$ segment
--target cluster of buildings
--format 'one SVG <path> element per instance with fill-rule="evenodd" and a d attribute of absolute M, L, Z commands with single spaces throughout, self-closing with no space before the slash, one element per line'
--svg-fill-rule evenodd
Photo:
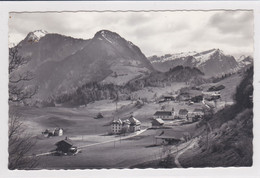
<path fill-rule="evenodd" d="M 46 129 L 44 132 L 41 133 L 46 137 L 57 136 L 62 136 L 64 131 L 62 128 L 56 128 L 53 130 Z"/>
<path fill-rule="evenodd" d="M 111 126 L 111 133 L 113 134 L 117 134 L 129 132 L 135 132 L 141 130 L 141 122 L 132 116 L 129 117 L 129 118 L 123 121 L 121 119 L 115 120 L 112 121 Z"/>
<path fill-rule="evenodd" d="M 198 108 L 197 108 L 192 112 L 190 112 L 186 109 L 180 109 L 178 113 L 177 113 L 173 111 L 156 111 L 154 115 L 153 114 L 152 127 L 154 128 L 159 127 L 164 125 L 165 121 L 176 120 L 174 119 L 184 120 L 190 122 L 197 121 L 197 119 L 202 118 L 204 114 L 203 110 Z"/>

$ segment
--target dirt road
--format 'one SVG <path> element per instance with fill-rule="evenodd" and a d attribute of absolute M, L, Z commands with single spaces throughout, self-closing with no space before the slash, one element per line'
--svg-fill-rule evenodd
<path fill-rule="evenodd" d="M 196 138 L 194 139 L 190 142 L 188 146 L 187 146 L 180 151 L 178 153 L 175 157 L 175 160 L 174 161 L 178 168 L 182 168 L 182 167 L 178 159 L 179 159 L 179 157 L 189 149 L 193 148 L 197 143 L 198 139 L 199 138 Z"/>
<path fill-rule="evenodd" d="M 83 145 L 77 148 L 80 150 L 83 150 L 88 147 L 99 145 L 108 143 L 122 140 L 131 138 L 139 135 L 147 130 L 148 129 L 145 129 L 141 130 L 127 136 L 125 136 L 120 138 L 112 139 L 107 141 L 96 143 L 91 144 Z M 54 151 L 50 151 L 52 152 L 47 152 L 34 155 L 37 157 L 40 156 L 48 155 L 56 152 Z"/>

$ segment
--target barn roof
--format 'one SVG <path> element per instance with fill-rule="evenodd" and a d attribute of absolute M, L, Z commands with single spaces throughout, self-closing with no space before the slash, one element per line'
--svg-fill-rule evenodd
<path fill-rule="evenodd" d="M 129 120 L 131 125 L 140 125 L 141 123 L 141 122 L 132 116 L 129 116 L 131 117 L 127 120 Z"/>
<path fill-rule="evenodd" d="M 158 119 L 154 119 L 154 121 L 159 123 L 160 124 L 164 124 L 164 121 L 160 118 L 156 118 Z"/>
<path fill-rule="evenodd" d="M 71 140 L 67 138 L 65 139 L 60 141 L 54 144 L 57 145 L 63 142 L 67 144 L 69 146 L 73 146 L 73 144 Z"/>
<path fill-rule="evenodd" d="M 155 138 L 168 139 L 172 139 L 181 140 L 185 133 L 184 132 L 176 131 L 172 129 L 165 129 L 161 131 L 155 136 Z"/>
<path fill-rule="evenodd" d="M 158 116 L 172 116 L 172 112 L 170 111 L 158 111 L 153 115 Z"/>
<path fill-rule="evenodd" d="M 121 125 L 122 123 L 121 119 L 117 119 L 119 120 L 113 120 L 111 124 L 117 124 Z"/>

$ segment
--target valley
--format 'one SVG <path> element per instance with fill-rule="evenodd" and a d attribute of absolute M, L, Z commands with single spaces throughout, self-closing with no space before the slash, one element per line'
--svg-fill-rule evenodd
<path fill-rule="evenodd" d="M 159 102 L 161 97 L 179 93 L 184 89 L 192 95 L 200 95 L 204 91 L 213 86 L 222 85 L 228 86 L 221 91 L 221 96 L 234 96 L 236 89 L 242 78 L 238 73 L 216 83 L 200 84 L 201 91 L 191 89 L 190 85 L 176 82 L 169 86 L 161 87 L 146 87 L 142 90 L 133 93 L 133 100 L 120 100 L 116 102 L 113 100 L 102 100 L 76 107 L 46 107 L 40 108 L 20 106 L 13 106 L 13 110 L 19 112 L 24 119 L 23 123 L 26 127 L 26 129 L 36 140 L 36 146 L 30 151 L 31 155 L 38 155 L 39 163 L 37 168 L 44 169 L 72 169 L 77 168 L 81 169 L 90 168 L 122 168 L 159 166 L 153 161 L 165 159 L 169 155 L 176 156 L 183 147 L 183 153 L 178 156 L 181 164 L 186 165 L 183 161 L 184 155 L 192 158 L 193 152 L 189 152 L 193 147 L 185 149 L 192 140 L 196 140 L 195 149 L 198 149 L 199 140 L 203 139 L 198 132 L 205 132 L 197 125 L 204 120 L 190 122 L 186 119 L 165 121 L 165 128 L 152 129 L 152 119 L 155 112 L 162 109 L 167 110 L 174 108 L 176 114 L 182 109 L 186 109 L 190 112 L 197 108 L 206 108 L 205 103 L 201 102 L 191 104 L 186 101 L 173 101 Z M 141 132 L 113 135 L 109 134 L 111 130 L 110 123 L 115 119 L 127 119 L 130 115 L 134 115 L 141 123 Z M 155 137 L 165 130 L 170 130 L 177 133 L 187 133 L 192 136 L 186 141 L 176 144 L 162 145 L 157 141 Z M 79 150 L 79 153 L 74 156 L 54 156 L 48 153 L 55 150 L 55 143 L 68 137 Z M 64 131 L 63 135 L 59 137 L 44 137 L 41 133 L 46 129 L 53 129 L 61 127 Z M 221 102 L 230 103 L 234 102 L 232 97 L 223 97 L 223 99 L 218 99 L 214 109 L 216 112 L 222 108 Z M 98 113 L 102 113 L 103 118 L 99 119 L 94 119 Z M 146 98 L 146 101 L 139 101 L 139 98 Z M 178 165 L 170 164 L 174 167 Z"/>
<path fill-rule="evenodd" d="M 17 114 L 19 118 L 18 128 L 24 131 L 24 137 L 29 136 L 29 143 L 35 143 L 25 155 L 25 159 L 34 158 L 38 164 L 32 169 L 85 169 L 118 168 L 155 168 L 241 166 L 252 166 L 252 130 L 253 60 L 250 56 L 237 59 L 230 55 L 224 54 L 223 50 L 213 49 L 204 51 L 173 54 L 168 54 L 160 57 L 154 56 L 147 58 L 139 48 L 116 33 L 106 30 L 101 30 L 96 33 L 93 38 L 86 40 L 72 38 L 57 34 L 49 34 L 45 31 L 37 31 L 29 33 L 26 38 L 9 50 L 24 59 L 31 58 L 11 72 L 9 78 L 18 80 L 10 84 L 9 100 L 10 118 Z M 248 144 L 246 151 L 241 148 Z M 30 87 L 36 87 L 33 93 Z M 29 70 L 33 75 L 30 79 Z"/>

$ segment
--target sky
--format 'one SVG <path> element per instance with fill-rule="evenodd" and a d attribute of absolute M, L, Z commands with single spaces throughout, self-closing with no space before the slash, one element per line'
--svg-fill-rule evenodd
<path fill-rule="evenodd" d="M 241 55 L 249 55 L 253 56 L 254 44 L 254 20 L 253 11 L 220 11 L 163 11 L 131 12 L 59 12 L 37 13 L 9 13 L 9 43 L 19 43 L 29 32 L 41 29 L 45 30 L 49 33 L 57 33 L 76 38 L 88 39 L 93 38 L 96 32 L 105 29 L 118 33 L 122 37 L 138 46 L 147 57 L 154 55 L 161 55 L 192 51 L 198 52 L 215 48 L 221 49 L 227 54 L 237 57 Z"/>

